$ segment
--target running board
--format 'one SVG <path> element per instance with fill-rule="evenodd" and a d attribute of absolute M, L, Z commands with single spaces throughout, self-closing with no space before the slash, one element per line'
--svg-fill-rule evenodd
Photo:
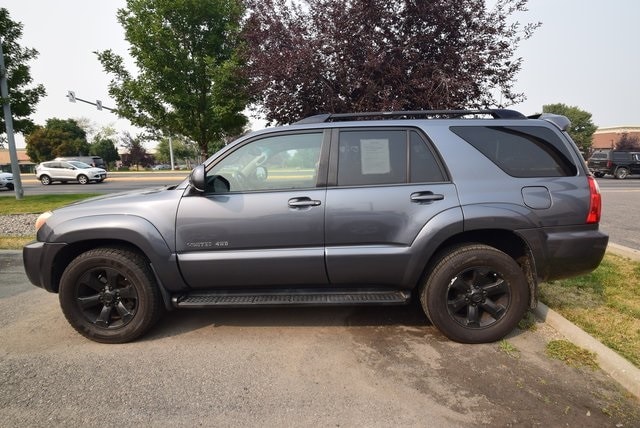
<path fill-rule="evenodd" d="M 297 290 L 273 291 L 257 290 L 253 292 L 234 292 L 224 291 L 191 293 L 186 295 L 173 296 L 172 300 L 173 306 L 178 308 L 242 307 L 275 306 L 326 306 L 349 305 L 397 305 L 409 303 L 411 296 L 410 292 L 393 290 L 378 291 L 374 290 L 354 291 L 317 290 Z"/>

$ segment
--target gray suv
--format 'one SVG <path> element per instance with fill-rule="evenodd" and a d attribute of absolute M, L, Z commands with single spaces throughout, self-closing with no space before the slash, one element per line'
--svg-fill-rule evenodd
<path fill-rule="evenodd" d="M 528 308 L 536 307 L 538 282 L 587 273 L 599 265 L 609 238 L 599 231 L 601 200 L 597 185 L 566 130 L 570 123 L 565 117 L 545 114 L 529 118 L 510 110 L 475 111 L 424 111 L 318 115 L 289 126 L 272 128 L 246 135 L 206 160 L 180 185 L 95 198 L 41 215 L 37 223 L 37 240 L 24 247 L 24 264 L 31 283 L 58 294 L 62 309 L 70 324 L 84 336 L 99 342 L 118 343 L 133 340 L 147 331 L 166 310 L 194 308 L 312 305 L 398 305 L 418 299 L 431 322 L 451 340 L 468 343 L 496 341 L 513 330 Z"/>

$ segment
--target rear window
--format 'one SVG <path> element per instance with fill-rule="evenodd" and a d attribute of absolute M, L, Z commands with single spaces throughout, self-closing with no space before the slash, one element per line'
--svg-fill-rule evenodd
<path fill-rule="evenodd" d="M 570 152 L 558 135 L 548 128 L 533 126 L 452 126 L 451 131 L 469 143 L 493 162 L 506 173 L 514 177 L 548 177 L 571 176 L 576 175 L 577 168 L 571 159 Z"/>
<path fill-rule="evenodd" d="M 596 160 L 606 160 L 607 158 L 607 154 L 605 153 L 596 153 L 592 155 L 591 159 Z"/>

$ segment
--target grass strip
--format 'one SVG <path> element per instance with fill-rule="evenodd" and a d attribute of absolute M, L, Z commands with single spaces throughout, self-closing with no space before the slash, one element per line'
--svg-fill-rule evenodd
<path fill-rule="evenodd" d="M 608 253 L 600 266 L 592 273 L 578 277 L 545 283 L 540 285 L 540 299 L 547 305 L 615 351 L 640 369 L 640 262 Z"/>
<path fill-rule="evenodd" d="M 40 213 L 60 207 L 80 200 L 100 195 L 96 193 L 82 193 L 80 194 L 65 194 L 43 195 L 29 195 L 20 200 L 8 196 L 0 198 L 0 215 L 13 214 L 19 214 Z"/>

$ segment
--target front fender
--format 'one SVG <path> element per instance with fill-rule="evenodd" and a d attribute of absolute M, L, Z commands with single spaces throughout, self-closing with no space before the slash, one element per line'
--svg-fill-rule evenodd
<path fill-rule="evenodd" d="M 118 215 L 110 214 L 81 217 L 70 219 L 56 224 L 54 228 L 47 228 L 38 239 L 49 244 L 66 244 L 65 252 L 72 252 L 74 248 L 91 248 L 99 245 L 117 242 L 124 243 L 139 249 L 148 259 L 161 282 L 160 286 L 169 291 L 178 291 L 187 288 L 179 272 L 176 255 L 172 251 L 165 238 L 152 223 L 142 217 L 131 215 Z M 49 246 L 53 248 L 62 248 L 59 246 Z"/>

